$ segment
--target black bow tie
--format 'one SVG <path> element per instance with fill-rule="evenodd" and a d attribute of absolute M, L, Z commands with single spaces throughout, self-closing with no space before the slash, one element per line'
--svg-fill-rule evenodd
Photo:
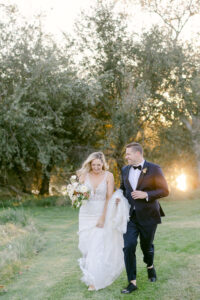
<path fill-rule="evenodd" d="M 142 166 L 140 165 L 138 166 L 133 166 L 134 169 L 138 169 L 141 170 L 142 168 Z"/>

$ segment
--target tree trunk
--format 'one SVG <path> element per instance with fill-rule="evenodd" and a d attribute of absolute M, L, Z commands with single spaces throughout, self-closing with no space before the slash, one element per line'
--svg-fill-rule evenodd
<path fill-rule="evenodd" d="M 42 182 L 40 190 L 40 195 L 49 194 L 50 178 L 50 173 L 52 169 L 52 164 L 51 164 L 47 166 L 46 169 L 47 172 L 44 171 L 42 177 Z"/>
<path fill-rule="evenodd" d="M 49 189 L 50 177 L 45 174 L 43 174 L 42 182 L 40 190 L 40 194 L 42 195 L 47 194 L 49 194 Z"/>

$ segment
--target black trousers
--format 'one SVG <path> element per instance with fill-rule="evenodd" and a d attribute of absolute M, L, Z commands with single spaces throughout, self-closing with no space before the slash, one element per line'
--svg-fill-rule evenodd
<path fill-rule="evenodd" d="M 136 249 L 138 237 L 139 235 L 140 241 L 140 246 L 143 253 L 143 261 L 147 264 L 147 268 L 153 264 L 154 256 L 154 247 L 153 243 L 155 232 L 156 232 L 157 224 L 156 224 L 145 226 L 140 225 L 137 221 L 135 213 L 133 213 L 132 218 L 131 216 L 130 220 L 127 225 L 127 231 L 124 235 L 124 249 L 123 247 L 125 264 L 128 280 L 129 282 L 136 279 Z"/>

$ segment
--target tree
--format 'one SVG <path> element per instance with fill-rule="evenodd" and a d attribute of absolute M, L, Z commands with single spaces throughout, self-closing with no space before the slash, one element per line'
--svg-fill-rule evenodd
<path fill-rule="evenodd" d="M 106 151 L 110 158 L 115 158 L 119 169 L 123 163 L 123 153 L 125 144 L 133 140 L 141 141 L 145 146 L 145 150 L 149 157 L 153 158 L 154 149 L 161 148 L 162 142 L 166 141 L 167 132 L 174 127 L 175 122 L 180 128 L 182 125 L 182 120 L 187 114 L 186 103 L 188 103 L 186 92 L 189 87 L 190 89 L 192 75 L 195 70 L 194 65 L 189 58 L 184 48 L 181 44 L 175 43 L 169 32 L 160 30 L 156 25 L 148 32 L 144 32 L 138 40 L 131 38 L 135 33 L 128 33 L 126 29 L 126 16 L 122 14 L 116 16 L 114 3 L 107 5 L 98 0 L 98 5 L 94 8 L 92 16 L 85 16 L 85 21 L 84 26 L 78 28 L 82 43 L 82 49 L 86 49 L 82 62 L 82 66 L 85 73 L 102 87 L 102 93 L 100 101 L 96 107 L 95 117 L 102 121 L 99 125 L 99 130 L 97 131 Z M 177 147 L 177 151 L 187 143 L 184 138 L 184 131 L 183 129 L 182 143 L 177 144 L 174 135 L 174 143 Z"/>
<path fill-rule="evenodd" d="M 119 0 L 119 2 L 125 3 L 129 3 L 139 5 L 145 10 L 155 14 L 159 16 L 165 25 L 165 29 L 168 29 L 169 33 L 172 35 L 174 42 L 177 42 L 181 34 L 188 22 L 194 15 L 199 14 L 200 10 L 200 4 L 199 0 L 191 0 L 187 1 L 183 0 L 130 0 Z"/>
<path fill-rule="evenodd" d="M 119 169 L 122 165 L 123 161 L 121 155 L 122 150 L 125 144 L 134 134 L 132 128 L 132 123 L 133 117 L 130 123 L 130 110 L 134 113 L 135 104 L 133 105 L 129 98 L 133 83 L 129 81 L 132 67 L 134 63 L 132 59 L 129 58 L 133 56 L 133 42 L 131 37 L 127 31 L 126 17 L 122 14 L 115 13 L 115 3 L 110 3 L 106 4 L 102 1 L 97 1 L 97 5 L 93 7 L 92 13 L 82 15 L 81 23 L 77 23 L 78 42 L 79 50 L 82 54 L 82 58 L 79 62 L 82 68 L 82 76 L 86 76 L 92 81 L 96 83 L 99 87 L 98 101 L 95 106 L 94 116 L 97 121 L 97 126 L 95 131 L 97 143 L 96 148 L 100 147 L 105 150 L 109 156 L 116 159 Z M 122 134 L 121 124 L 126 120 L 128 129 Z M 137 99 L 134 94 L 135 102 Z M 137 133 L 137 125 L 135 129 Z"/>
<path fill-rule="evenodd" d="M 19 185 L 24 192 L 31 192 L 34 181 L 41 194 L 48 193 L 50 174 L 55 165 L 59 165 L 70 159 L 74 144 L 87 144 L 90 136 L 88 124 L 91 120 L 90 113 L 94 104 L 93 93 L 96 88 L 77 76 L 71 57 L 71 42 L 69 38 L 63 47 L 58 47 L 51 37 L 43 33 L 39 19 L 33 24 L 22 23 L 20 27 L 18 14 L 14 6 L 4 6 L 7 18 L 0 25 L 1 29 L 0 70 L 0 116 L 0 133 L 2 144 L 0 152 L 1 170 L 1 180 L 3 185 L 10 185 L 10 177 L 18 177 L 15 185 Z"/>

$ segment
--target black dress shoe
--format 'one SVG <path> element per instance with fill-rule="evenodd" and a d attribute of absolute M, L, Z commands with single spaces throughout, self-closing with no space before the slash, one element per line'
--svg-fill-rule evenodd
<path fill-rule="evenodd" d="M 156 272 L 154 266 L 153 268 L 149 268 L 151 269 L 147 268 L 148 276 L 149 281 L 154 282 L 157 280 Z"/>
<path fill-rule="evenodd" d="M 136 290 L 137 290 L 137 286 L 132 283 L 128 283 L 130 284 L 127 286 L 128 287 L 124 289 L 120 292 L 124 294 L 129 294 Z"/>

